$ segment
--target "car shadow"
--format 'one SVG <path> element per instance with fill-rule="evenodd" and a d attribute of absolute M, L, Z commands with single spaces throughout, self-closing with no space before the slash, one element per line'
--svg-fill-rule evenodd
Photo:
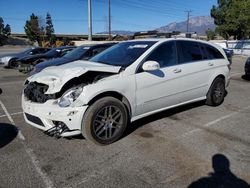
<path fill-rule="evenodd" d="M 2 148 L 7 145 L 15 139 L 18 134 L 18 129 L 13 125 L 5 123 L 0 123 L 0 148 Z"/>
<path fill-rule="evenodd" d="M 250 76 L 244 75 L 243 74 L 241 78 L 244 80 L 249 81 L 250 81 Z"/>
<path fill-rule="evenodd" d="M 203 106 L 205 103 L 205 101 L 200 101 L 198 102 L 192 103 L 178 107 L 163 111 L 146 117 L 135 121 L 128 125 L 127 128 L 124 133 L 122 137 L 123 138 L 127 136 L 135 131 L 139 128 L 145 125 L 163 118 L 170 117 L 176 114 L 180 113 L 184 111 L 191 110 L 189 109 L 200 107 L 198 106 Z"/>
<path fill-rule="evenodd" d="M 239 178 L 234 174 L 231 172 L 230 167 L 230 162 L 228 158 L 225 155 L 221 154 L 215 154 L 212 158 L 212 166 L 214 170 L 214 172 L 209 173 L 207 177 L 203 177 L 191 183 L 188 187 L 189 188 L 223 188 L 221 187 L 230 188 L 250 188 L 250 185 L 245 181 Z"/>

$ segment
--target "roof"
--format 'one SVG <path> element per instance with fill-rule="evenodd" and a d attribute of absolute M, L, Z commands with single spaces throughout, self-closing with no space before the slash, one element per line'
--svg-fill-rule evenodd
<path fill-rule="evenodd" d="M 118 43 L 115 42 L 111 42 L 109 43 L 105 43 L 91 44 L 81 45 L 81 47 L 94 47 L 101 46 L 114 45 Z"/>

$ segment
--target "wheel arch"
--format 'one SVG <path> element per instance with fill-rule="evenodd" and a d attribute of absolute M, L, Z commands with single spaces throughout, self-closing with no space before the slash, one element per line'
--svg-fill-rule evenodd
<path fill-rule="evenodd" d="M 132 111 L 131 106 L 129 101 L 125 96 L 120 93 L 116 91 L 107 91 L 102 93 L 101 93 L 92 98 L 88 103 L 89 107 L 90 106 L 95 102 L 101 98 L 106 97 L 113 97 L 121 101 L 124 105 L 128 113 L 129 120 L 132 116 Z"/>
<path fill-rule="evenodd" d="M 213 82 L 216 78 L 222 78 L 225 82 L 226 85 L 226 76 L 222 73 L 217 73 L 213 75 L 209 81 L 208 87 L 208 91 L 211 86 Z"/>

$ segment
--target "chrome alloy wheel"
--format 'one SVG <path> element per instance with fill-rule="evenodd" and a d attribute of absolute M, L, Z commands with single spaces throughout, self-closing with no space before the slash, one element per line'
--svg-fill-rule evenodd
<path fill-rule="evenodd" d="M 214 101 L 217 103 L 219 103 L 224 99 L 225 91 L 224 83 L 222 82 L 218 82 L 214 90 L 213 97 Z"/>
<path fill-rule="evenodd" d="M 120 130 L 123 123 L 122 113 L 120 109 L 118 107 L 111 105 L 110 106 L 106 106 L 101 109 L 97 113 L 94 118 L 93 123 L 93 131 L 96 137 L 97 137 L 102 140 L 106 140 L 115 137 L 118 132 L 119 134 L 119 130 Z"/>

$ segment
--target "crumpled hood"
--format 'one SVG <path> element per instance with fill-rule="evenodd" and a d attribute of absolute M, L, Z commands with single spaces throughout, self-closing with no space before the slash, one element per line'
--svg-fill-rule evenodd
<path fill-rule="evenodd" d="M 117 73 L 119 72 L 121 67 L 120 66 L 116 66 L 106 65 L 101 63 L 97 63 L 86 61 L 78 60 L 80 61 L 77 61 L 66 64 L 59 66 L 54 66 L 46 68 L 42 71 L 28 78 L 29 83 L 30 82 L 36 82 L 48 85 L 49 87 L 46 93 L 44 94 L 53 94 L 59 92 L 64 85 L 66 83 L 70 80 L 76 77 L 78 77 L 84 74 L 89 71 L 107 72 L 112 73 Z"/>

